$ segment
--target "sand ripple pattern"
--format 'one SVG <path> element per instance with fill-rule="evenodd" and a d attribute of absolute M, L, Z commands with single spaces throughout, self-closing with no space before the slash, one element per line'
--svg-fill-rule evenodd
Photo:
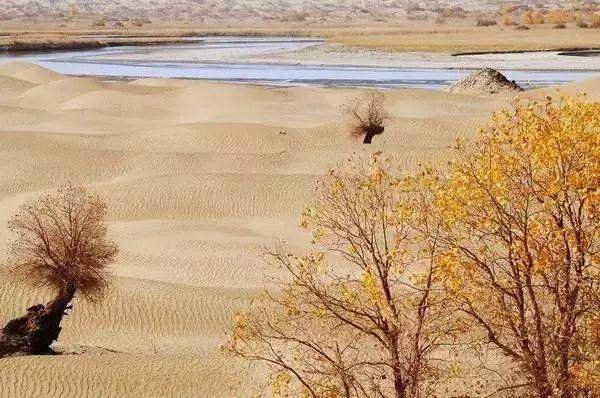
<path fill-rule="evenodd" d="M 256 380 L 252 368 L 223 357 L 218 348 L 225 341 L 233 313 L 242 309 L 266 286 L 265 273 L 271 271 L 261 262 L 260 249 L 282 237 L 296 250 L 309 248 L 308 236 L 297 229 L 298 215 L 313 196 L 315 184 L 321 175 L 354 152 L 384 150 L 408 171 L 423 162 L 442 163 L 451 159 L 448 147 L 457 136 L 469 137 L 486 122 L 491 111 L 509 103 L 511 98 L 499 96 L 481 98 L 422 90 L 394 90 L 387 93 L 388 106 L 393 117 L 385 134 L 368 148 L 350 139 L 338 109 L 358 92 L 351 89 L 273 88 L 155 79 L 130 83 L 65 77 L 29 64 L 0 64 L 0 263 L 4 263 L 8 234 L 6 220 L 24 200 L 68 182 L 89 186 L 105 196 L 109 206 L 110 234 L 122 244 L 109 296 L 98 305 L 77 301 L 73 313 L 66 320 L 60 346 L 74 355 L 3 360 L 0 381 L 0 397 L 250 397 Z M 33 291 L 0 274 L 0 324 L 21 313 L 28 306 L 48 299 L 48 292 Z M 588 88 L 597 96 L 600 85 L 591 83 Z"/>

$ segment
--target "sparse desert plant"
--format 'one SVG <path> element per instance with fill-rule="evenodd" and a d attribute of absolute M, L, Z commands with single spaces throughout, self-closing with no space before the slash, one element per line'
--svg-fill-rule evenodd
<path fill-rule="evenodd" d="M 597 304 L 600 291 L 600 106 L 581 98 L 566 98 L 556 102 L 549 97 L 545 103 L 516 103 L 514 110 L 495 114 L 490 127 L 483 131 L 480 140 L 470 149 L 459 144 L 457 159 L 451 166 L 448 179 L 437 193 L 437 210 L 443 227 L 437 238 L 441 250 L 435 259 L 444 277 L 448 292 L 456 299 L 463 313 L 471 318 L 473 330 L 479 330 L 484 341 L 513 363 L 515 372 L 520 372 L 529 397 L 589 397 L 592 392 L 577 383 L 577 371 L 593 366 L 594 359 L 588 348 L 594 335 L 586 325 L 590 317 L 598 316 Z"/>
<path fill-rule="evenodd" d="M 310 16 L 311 15 L 307 12 L 294 12 L 289 16 L 289 20 L 290 20 L 293 22 L 305 22 Z"/>
<path fill-rule="evenodd" d="M 544 24 L 545 21 L 544 16 L 540 11 L 536 12 L 529 10 L 522 13 L 522 23 L 525 25 Z"/>
<path fill-rule="evenodd" d="M 485 27 L 493 26 L 497 25 L 497 22 L 495 20 L 491 19 L 478 19 L 476 23 L 476 26 Z"/>
<path fill-rule="evenodd" d="M 343 110 L 350 118 L 352 136 L 358 138 L 363 138 L 363 144 L 371 144 L 374 137 L 382 134 L 385 130 L 385 123 L 390 118 L 384 104 L 385 96 L 382 92 L 374 90 L 370 90 L 354 99 L 350 104 L 345 106 Z"/>
<path fill-rule="evenodd" d="M 106 18 L 103 16 L 101 16 L 99 17 L 93 21 L 92 26 L 95 27 L 102 27 L 106 26 Z"/>
<path fill-rule="evenodd" d="M 565 23 L 558 23 L 553 26 L 553 29 L 566 29 L 567 27 Z"/>
<path fill-rule="evenodd" d="M 594 29 L 600 28 L 600 15 L 598 14 L 593 14 L 591 18 L 590 28 L 596 28 Z"/>
<path fill-rule="evenodd" d="M 40 304 L 30 308 L 25 316 L 11 321 L 3 328 L 0 337 L 0 357 L 15 355 L 40 355 L 52 353 L 51 345 L 58 339 L 61 329 L 60 324 L 76 293 L 91 301 L 101 298 L 108 285 L 107 266 L 113 262 L 117 253 L 117 245 L 106 238 L 107 232 L 104 222 L 107 207 L 100 197 L 80 187 L 66 186 L 59 189 L 57 193 L 45 195 L 23 204 L 17 214 L 10 219 L 9 228 L 15 237 L 10 246 L 8 263 L 11 274 L 22 281 L 37 287 L 44 287 L 55 291 L 56 297 L 45 306 Z"/>
<path fill-rule="evenodd" d="M 421 217 L 420 206 L 430 206 L 433 197 L 409 180 L 401 180 L 392 173 L 388 164 L 377 153 L 368 164 L 355 158 L 336 171 L 332 170 L 320 188 L 316 204 L 304 211 L 301 225 L 311 232 L 317 249 L 302 256 L 291 255 L 279 248 L 268 253 L 268 259 L 283 269 L 285 277 L 277 283 L 279 290 L 256 302 L 250 312 L 236 315 L 232 337 L 225 350 L 237 356 L 266 365 L 269 369 L 269 383 L 275 396 L 338 397 L 400 397 L 411 398 L 431 396 L 443 361 L 435 361 L 437 349 L 450 341 L 457 331 L 450 320 L 451 313 L 441 290 L 432 257 L 436 247 L 435 239 L 421 239 L 425 236 L 435 236 L 438 227 Z"/>
<path fill-rule="evenodd" d="M 548 13 L 548 19 L 551 23 L 555 24 L 559 24 L 563 23 L 564 24 L 568 22 L 574 22 L 576 18 L 576 14 L 573 11 L 564 9 L 556 9 Z"/>
<path fill-rule="evenodd" d="M 576 25 L 578 28 L 582 28 L 585 29 L 589 28 L 589 24 L 586 22 L 584 18 L 580 17 L 579 16 L 576 20 Z"/>
<path fill-rule="evenodd" d="M 511 15 L 509 14 L 503 14 L 500 18 L 500 24 L 503 26 L 510 26 L 515 24 L 515 22 L 513 20 Z"/>
<path fill-rule="evenodd" d="M 79 17 L 80 13 L 80 12 L 79 8 L 75 2 L 71 1 L 68 4 L 68 9 L 67 13 L 66 18 L 67 21 L 71 21 Z"/>

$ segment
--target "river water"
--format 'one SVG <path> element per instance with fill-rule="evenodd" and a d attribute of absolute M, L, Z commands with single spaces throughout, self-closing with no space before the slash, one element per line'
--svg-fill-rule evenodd
<path fill-rule="evenodd" d="M 33 62 L 54 71 L 70 75 L 133 79 L 142 78 L 182 78 L 275 85 L 382 87 L 411 87 L 441 89 L 473 71 L 457 60 L 457 65 L 447 65 L 443 68 L 424 61 L 403 66 L 369 65 L 333 64 L 311 58 L 310 49 L 322 44 L 320 40 L 287 38 L 228 38 L 210 37 L 206 38 L 189 38 L 189 44 L 167 45 L 142 47 L 128 46 L 87 50 L 0 56 L 0 62 L 17 61 Z M 507 77 L 525 87 L 541 87 L 579 80 L 599 75 L 597 71 L 518 68 L 508 67 L 502 71 Z M 301 61 L 290 58 L 276 58 L 281 54 L 302 54 Z M 496 57 L 496 61 L 509 60 L 513 54 L 506 54 Z M 567 57 L 576 65 L 579 57 Z M 348 63 L 353 63 L 350 55 Z"/>

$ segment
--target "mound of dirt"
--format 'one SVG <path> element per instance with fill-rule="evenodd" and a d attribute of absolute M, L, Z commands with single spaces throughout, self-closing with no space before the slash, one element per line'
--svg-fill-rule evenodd
<path fill-rule="evenodd" d="M 449 92 L 457 93 L 476 94 L 489 94 L 515 92 L 523 91 L 523 89 L 516 83 L 507 79 L 502 73 L 490 68 L 486 68 L 475 72 L 463 78 L 451 85 L 448 89 Z"/>

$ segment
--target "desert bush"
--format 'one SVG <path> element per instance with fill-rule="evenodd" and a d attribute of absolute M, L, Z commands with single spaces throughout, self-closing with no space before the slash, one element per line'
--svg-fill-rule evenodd
<path fill-rule="evenodd" d="M 520 25 L 515 27 L 516 30 L 527 31 L 525 30 L 530 30 L 530 28 L 528 26 L 524 25 Z"/>
<path fill-rule="evenodd" d="M 600 28 L 600 15 L 598 14 L 593 14 L 591 18 L 591 23 L 589 24 L 590 28 Z"/>
<path fill-rule="evenodd" d="M 589 25 L 582 17 L 578 17 L 576 21 L 576 25 L 578 28 L 582 28 L 585 29 L 589 28 Z"/>
<path fill-rule="evenodd" d="M 567 28 L 566 24 L 562 23 L 558 23 L 553 26 L 553 29 L 565 29 Z"/>
<path fill-rule="evenodd" d="M 500 20 L 500 24 L 503 26 L 509 26 L 514 24 L 514 22 L 509 14 L 505 14 L 501 16 Z"/>
<path fill-rule="evenodd" d="M 294 22 L 305 22 L 310 16 L 311 15 L 307 12 L 294 12 L 296 13 L 292 13 L 289 17 L 290 20 Z"/>
<path fill-rule="evenodd" d="M 343 107 L 343 111 L 350 117 L 351 135 L 357 138 L 363 138 L 363 143 L 367 144 L 371 144 L 374 137 L 383 134 L 385 127 L 385 123 L 390 118 L 384 103 L 385 97 L 382 92 L 374 90 L 369 90 L 353 100 L 350 104 Z"/>
<path fill-rule="evenodd" d="M 549 12 L 547 17 L 550 22 L 554 24 L 559 24 L 563 23 L 574 22 L 577 16 L 575 12 L 571 10 L 561 9 L 557 9 Z"/>
<path fill-rule="evenodd" d="M 484 27 L 493 26 L 497 25 L 497 22 L 495 20 L 489 19 L 478 19 L 476 23 L 476 26 L 480 26 Z"/>
<path fill-rule="evenodd" d="M 536 12 L 529 10 L 523 12 L 522 17 L 522 24 L 526 25 L 543 24 L 544 24 L 545 21 L 544 16 L 541 12 Z"/>
<path fill-rule="evenodd" d="M 403 397 L 412 398 L 430 396 L 444 361 L 436 361 L 435 353 L 457 333 L 452 323 L 431 257 L 435 249 L 435 240 L 422 240 L 425 233 L 435 235 L 436 226 L 421 218 L 416 211 L 420 206 L 429 206 L 433 197 L 413 185 L 410 180 L 402 181 L 392 173 L 389 164 L 375 154 L 369 164 L 354 158 L 337 170 L 332 170 L 322 184 L 315 205 L 305 210 L 300 224 L 312 233 L 315 250 L 301 256 L 286 253 L 280 248 L 268 252 L 268 258 L 283 269 L 286 275 L 283 282 L 278 282 L 279 292 L 258 301 L 250 312 L 236 316 L 232 339 L 225 350 L 238 356 L 267 365 L 271 371 L 269 381 L 275 395 L 319 397 Z"/>
<path fill-rule="evenodd" d="M 513 372 L 520 373 L 530 397 L 589 397 L 590 389 L 578 384 L 576 373 L 595 364 L 588 345 L 597 333 L 587 326 L 590 319 L 598 316 L 599 279 L 600 227 L 600 104 L 589 103 L 581 98 L 566 98 L 556 102 L 549 98 L 545 103 L 516 103 L 514 110 L 497 113 L 476 144 L 469 148 L 462 145 L 457 146 L 457 160 L 451 165 L 448 178 L 437 192 L 437 211 L 444 227 L 436 239 L 440 246 L 436 261 L 445 281 L 447 292 L 455 298 L 463 313 L 472 318 L 471 330 L 480 332 L 485 341 L 513 363 Z"/>
<path fill-rule="evenodd" d="M 106 18 L 103 16 L 101 16 L 99 17 L 93 21 L 92 26 L 95 27 L 102 27 L 106 26 Z"/>
<path fill-rule="evenodd" d="M 113 262 L 117 252 L 116 244 L 108 240 L 104 219 L 106 212 L 106 205 L 97 195 L 89 193 L 83 188 L 67 186 L 59 189 L 56 194 L 44 195 L 35 200 L 23 204 L 17 214 L 9 220 L 9 229 L 15 236 L 10 246 L 10 254 L 8 262 L 11 274 L 18 279 L 37 287 L 45 287 L 55 291 L 56 297 L 45 306 L 39 305 L 30 308 L 26 316 L 9 322 L 4 328 L 0 337 L 0 356 L 20 354 L 46 354 L 51 352 L 50 345 L 57 339 L 61 329 L 60 323 L 76 293 L 91 301 L 101 298 L 108 285 L 107 266 Z"/>

